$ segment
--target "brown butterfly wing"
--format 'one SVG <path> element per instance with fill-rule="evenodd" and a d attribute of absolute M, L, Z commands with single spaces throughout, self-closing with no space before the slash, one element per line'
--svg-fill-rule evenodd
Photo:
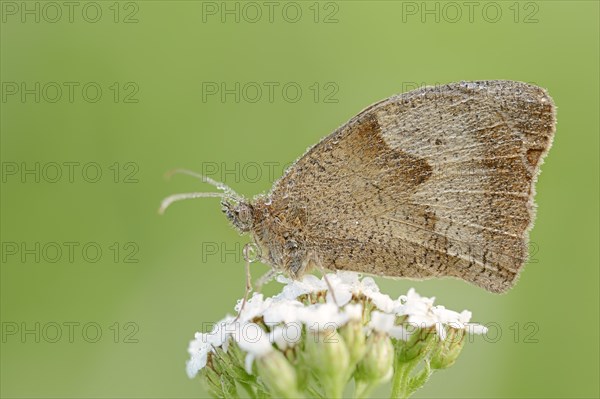
<path fill-rule="evenodd" d="M 326 268 L 348 270 L 393 277 L 426 278 L 438 276 L 458 277 L 494 292 L 503 292 L 512 286 L 527 257 L 528 234 L 535 215 L 533 195 L 540 164 L 551 145 L 555 129 L 555 110 L 552 99 L 539 87 L 511 81 L 460 82 L 459 83 L 421 89 L 389 98 L 371 106 L 313 147 L 293 165 L 275 185 L 270 196 L 274 208 L 279 210 L 278 220 L 292 220 L 301 208 L 302 221 L 290 226 L 290 233 L 308 252 L 319 257 Z"/>

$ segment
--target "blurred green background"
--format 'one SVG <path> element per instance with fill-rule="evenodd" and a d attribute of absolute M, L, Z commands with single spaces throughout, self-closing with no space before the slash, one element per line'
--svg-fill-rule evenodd
<path fill-rule="evenodd" d="M 204 323 L 221 319 L 244 292 L 244 272 L 238 251 L 248 238 L 238 236 L 222 215 L 217 198 L 179 203 L 160 218 L 156 211 L 161 198 L 172 193 L 212 189 L 185 175 L 165 181 L 165 171 L 179 166 L 208 173 L 249 197 L 268 190 L 287 164 L 370 103 L 415 87 L 463 80 L 508 79 L 532 82 L 547 88 L 558 106 L 558 132 L 537 186 L 538 219 L 531 235 L 532 258 L 515 288 L 505 295 L 495 295 L 453 279 L 421 282 L 378 280 L 382 290 L 396 297 L 411 287 L 454 310 L 471 309 L 477 322 L 492 323 L 498 336 L 477 337 L 451 369 L 438 373 L 415 397 L 598 397 L 599 352 L 599 195 L 599 5 L 598 1 L 476 2 L 410 2 L 372 1 L 241 3 L 239 2 L 159 1 L 125 2 L 2 2 L 1 49 L 1 156 L 2 160 L 1 229 L 1 396 L 9 398 L 189 398 L 206 396 L 200 383 L 185 376 L 188 342 Z M 267 270 L 265 265 L 254 265 L 255 278 Z M 273 294 L 279 286 L 272 282 L 265 291 Z"/>

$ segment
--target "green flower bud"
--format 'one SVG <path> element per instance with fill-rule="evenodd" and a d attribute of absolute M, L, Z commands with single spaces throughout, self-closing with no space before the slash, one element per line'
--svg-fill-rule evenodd
<path fill-rule="evenodd" d="M 368 381 L 372 383 L 380 383 L 385 381 L 390 378 L 393 371 L 394 349 L 393 345 L 387 334 L 374 333 L 369 336 L 367 340 L 367 350 L 365 355 L 362 360 L 358 363 L 355 378 L 358 380 Z"/>
<path fill-rule="evenodd" d="M 410 335 L 406 341 L 400 339 L 396 340 L 396 358 L 397 362 L 405 363 L 412 362 L 417 362 L 425 357 L 431 348 L 437 337 L 434 327 L 424 329 L 409 325 L 408 324 L 407 331 L 412 328 L 416 330 Z"/>
<path fill-rule="evenodd" d="M 465 330 L 461 329 L 448 328 L 448 331 L 445 340 L 437 342 L 432 351 L 430 363 L 431 368 L 436 369 L 441 369 L 449 367 L 455 363 L 464 345 L 465 339 Z"/>
<path fill-rule="evenodd" d="M 296 372 L 290 363 L 281 352 L 274 351 L 264 356 L 256 359 L 256 369 L 258 372 L 258 378 L 267 386 L 271 397 L 280 398 L 296 398 L 300 396 L 298 392 L 298 383 L 296 377 Z"/>
<path fill-rule="evenodd" d="M 361 398 L 367 397 L 374 387 L 390 379 L 393 373 L 394 347 L 390 339 L 387 334 L 377 333 L 372 333 L 367 340 L 367 348 L 366 353 L 362 360 L 358 363 L 355 375 L 356 389 L 356 397 Z"/>
<path fill-rule="evenodd" d="M 218 371 L 219 366 L 213 367 L 212 365 L 201 370 L 199 374 L 207 390 L 213 397 L 225 398 L 238 397 L 235 380 L 229 375 Z"/>
<path fill-rule="evenodd" d="M 221 374 L 225 374 L 232 377 L 234 380 L 242 382 L 250 382 L 254 378 L 248 374 L 244 368 L 244 360 L 246 355 L 244 354 L 237 344 L 231 343 L 229 346 L 227 353 L 221 349 L 216 350 L 216 352 L 211 354 L 212 367 Z"/>
<path fill-rule="evenodd" d="M 278 351 L 273 351 L 256 359 L 256 369 L 258 373 L 258 377 L 269 389 L 271 397 L 288 398 L 296 398 L 301 396 L 298 391 L 296 373 L 293 367 L 282 353 Z"/>
<path fill-rule="evenodd" d="M 352 320 L 339 329 L 339 333 L 345 342 L 349 352 L 350 359 L 349 364 L 356 364 L 365 354 L 367 349 L 366 338 L 363 328 L 362 322 L 359 320 Z"/>
<path fill-rule="evenodd" d="M 340 398 L 348 379 L 350 368 L 350 354 L 346 344 L 340 334 L 333 327 L 328 329 L 319 331 L 309 331 L 306 337 L 304 359 L 306 366 L 310 367 L 322 387 L 327 398 Z"/>

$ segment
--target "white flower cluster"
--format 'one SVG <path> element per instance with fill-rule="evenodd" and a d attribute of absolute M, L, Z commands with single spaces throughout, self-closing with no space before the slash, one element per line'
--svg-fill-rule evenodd
<path fill-rule="evenodd" d="M 339 328 L 353 320 L 365 321 L 365 334 L 384 333 L 393 338 L 405 341 L 417 330 L 434 326 L 440 340 L 446 339 L 446 326 L 455 329 L 463 329 L 470 333 L 483 334 L 487 329 L 481 325 L 469 323 L 472 313 L 466 310 L 460 313 L 433 304 L 435 298 L 422 297 L 411 288 L 408 293 L 394 300 L 382 292 L 371 277 L 360 278 L 359 274 L 347 272 L 326 275 L 333 292 L 333 296 L 325 280 L 309 274 L 299 281 L 279 277 L 278 281 L 285 284 L 281 293 L 267 299 L 261 294 L 253 294 L 238 317 L 229 316 L 216 323 L 211 333 L 196 333 L 188 348 L 190 358 L 187 363 L 187 374 L 191 378 L 207 365 L 209 354 L 220 348 L 226 352 L 232 339 L 246 354 L 246 371 L 251 375 L 253 359 L 265 356 L 276 349 L 283 350 L 293 347 L 301 340 L 303 329 L 316 332 Z M 363 320 L 366 306 L 371 306 L 370 320 Z M 311 296 L 320 300 L 307 301 L 303 299 Z M 236 307 L 237 312 L 241 306 L 241 300 Z M 261 325 L 269 327 L 267 332 Z"/>

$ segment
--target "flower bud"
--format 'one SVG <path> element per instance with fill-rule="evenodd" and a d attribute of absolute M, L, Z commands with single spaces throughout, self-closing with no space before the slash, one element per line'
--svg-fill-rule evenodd
<path fill-rule="evenodd" d="M 346 344 L 346 346 L 350 355 L 350 364 L 353 365 L 357 363 L 364 356 L 367 349 L 366 342 L 366 338 L 360 314 L 362 307 L 358 306 L 357 310 L 358 310 L 356 317 L 354 317 L 346 324 L 340 328 L 340 334 Z M 345 308 L 350 308 L 351 304 Z"/>
<path fill-rule="evenodd" d="M 218 370 L 218 366 L 214 367 L 207 367 L 201 370 L 199 374 L 206 388 L 211 395 L 215 397 L 238 397 L 235 380 L 231 376 L 226 373 L 220 372 Z"/>
<path fill-rule="evenodd" d="M 436 344 L 433 349 L 430 364 L 431 368 L 436 369 L 441 369 L 449 367 L 454 364 L 460 353 L 464 345 L 465 339 L 465 331 L 462 329 L 449 328 L 445 340 L 436 342 Z"/>
<path fill-rule="evenodd" d="M 341 397 L 349 375 L 350 375 L 350 354 L 346 344 L 341 336 L 336 329 L 330 328 L 330 329 L 315 331 L 309 331 L 306 337 L 305 346 L 305 360 L 307 365 L 313 370 L 325 392 L 325 397 Z"/>
<path fill-rule="evenodd" d="M 287 398 L 296 398 L 301 396 L 298 391 L 296 373 L 293 367 L 282 353 L 278 351 L 273 351 L 256 359 L 256 368 L 258 372 L 258 376 L 265 384 L 269 388 L 272 397 Z"/>
<path fill-rule="evenodd" d="M 365 355 L 361 361 L 357 364 L 356 380 L 364 380 L 368 382 L 377 384 L 385 381 L 391 377 L 393 370 L 394 348 L 390 339 L 387 334 L 373 333 L 367 338 L 367 350 Z"/>
<path fill-rule="evenodd" d="M 398 362 L 406 363 L 409 362 L 415 362 L 424 358 L 437 338 L 434 328 L 420 328 L 410 324 L 404 328 L 408 331 L 412 329 L 406 340 L 398 339 L 396 342 L 396 357 Z"/>

